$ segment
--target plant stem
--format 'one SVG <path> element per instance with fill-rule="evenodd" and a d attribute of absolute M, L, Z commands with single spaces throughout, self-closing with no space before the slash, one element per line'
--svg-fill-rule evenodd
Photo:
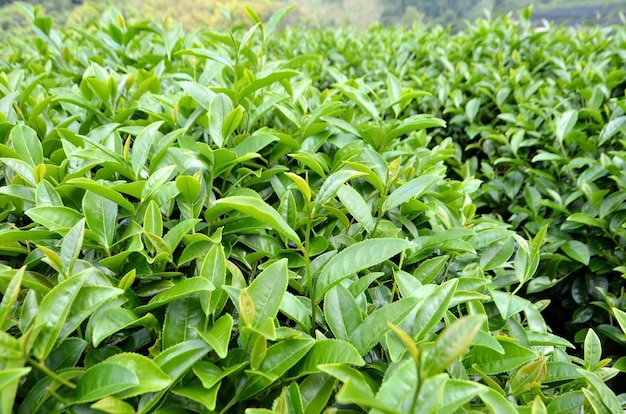
<path fill-rule="evenodd" d="M 49 377 L 58 382 L 72 389 L 76 389 L 76 385 L 68 380 L 65 379 L 59 376 L 47 367 L 44 362 L 39 362 L 29 357 L 29 363 L 34 367 L 41 371 Z"/>

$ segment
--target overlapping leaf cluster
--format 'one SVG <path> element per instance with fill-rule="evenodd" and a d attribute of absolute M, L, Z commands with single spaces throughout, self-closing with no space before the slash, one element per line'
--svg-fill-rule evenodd
<path fill-rule="evenodd" d="M 551 148 L 538 128 L 506 161 L 496 161 L 493 154 L 513 146 L 493 144 L 499 125 L 475 126 L 482 100 L 465 100 L 462 78 L 448 85 L 445 71 L 466 74 L 488 70 L 443 60 L 445 47 L 458 47 L 443 29 L 373 29 L 364 35 L 346 31 L 339 39 L 329 32 L 273 33 L 286 9 L 264 24 L 249 10 L 254 25 L 246 31 L 183 33 L 180 27 L 147 22 L 130 24 L 112 10 L 95 26 L 60 31 L 36 9 L 30 12 L 36 36 L 3 46 L 0 68 L 0 292 L 0 402 L 2 412 L 212 413 L 247 412 L 319 413 L 328 407 L 347 412 L 421 413 L 458 412 L 622 412 L 622 401 L 606 384 L 624 363 L 603 359 L 600 337 L 589 329 L 581 357 L 570 356 L 571 343 L 553 333 L 541 315 L 548 301 L 533 302 L 517 295 L 535 282 L 546 254 L 559 248 L 555 223 L 524 215 L 529 238 L 504 221 L 492 201 L 496 179 L 509 180 L 527 163 L 559 161 L 553 158 L 533 161 L 521 156 L 534 147 Z M 573 114 L 565 111 L 554 123 L 564 151 L 575 144 Z M 501 21 L 472 29 L 485 36 L 519 28 Z M 447 37 L 439 55 L 416 41 Z M 626 314 L 617 308 L 609 310 L 623 327 Z M 619 128 L 615 122 L 603 136 L 608 143 Z M 561 249 L 575 261 L 576 244 Z M 505 102 L 520 91 L 496 92 Z M 511 210 L 522 204 L 511 192 Z M 559 31 L 537 36 L 557 40 Z M 518 36 L 536 36 L 528 30 L 514 33 Z M 554 208 L 538 202 L 527 208 Z M 548 191 L 535 182 L 532 192 Z M 502 174 L 489 164 L 507 166 Z M 513 47 L 501 39 L 499 48 Z M 380 46 L 378 54 L 363 54 Z M 428 58 L 441 68 L 424 64 Z"/>
<path fill-rule="evenodd" d="M 308 53 L 318 48 L 325 52 L 326 62 L 351 77 L 364 77 L 373 83 L 388 72 L 408 81 L 408 86 L 431 93 L 409 109 L 438 115 L 447 121 L 449 127 L 435 131 L 436 142 L 451 136 L 460 156 L 447 163 L 459 178 L 475 177 L 484 182 L 480 194 L 473 198 L 479 210 L 511 224 L 518 234 L 535 235 L 544 226 L 548 226 L 548 244 L 544 246 L 541 267 L 527 288 L 528 294 L 559 299 L 552 311 L 552 323 L 562 327 L 562 333 L 582 341 L 587 328 L 592 327 L 611 341 L 616 353 L 621 355 L 626 344 L 621 331 L 613 322 L 613 309 L 625 309 L 624 272 L 626 182 L 624 178 L 625 77 L 623 47 L 626 41 L 624 30 L 613 27 L 531 29 L 529 10 L 520 23 L 503 18 L 495 22 L 478 21 L 457 35 L 437 26 L 415 26 L 412 30 L 392 29 L 394 35 L 387 35 L 389 29 L 375 26 L 362 36 L 325 32 L 312 47 L 306 33 L 290 32 L 281 53 Z M 318 85 L 327 85 L 338 79 L 335 73 L 327 71 L 317 78 Z"/>

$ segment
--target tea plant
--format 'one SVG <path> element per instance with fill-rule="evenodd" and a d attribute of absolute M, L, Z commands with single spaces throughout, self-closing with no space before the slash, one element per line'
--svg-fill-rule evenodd
<path fill-rule="evenodd" d="M 536 220 L 525 235 L 503 220 L 499 209 L 489 210 L 490 183 L 475 178 L 489 170 L 472 169 L 473 158 L 493 163 L 491 153 L 463 147 L 457 121 L 438 109 L 418 110 L 435 99 L 404 64 L 411 61 L 412 32 L 378 27 L 363 36 L 350 31 L 345 45 L 379 45 L 391 51 L 400 42 L 405 49 L 353 63 L 328 32 L 276 32 L 288 9 L 281 10 L 265 23 L 250 9 L 251 27 L 224 32 L 183 33 L 179 26 L 155 22 L 131 23 L 111 9 L 97 26 L 60 30 L 40 10 L 27 8 L 36 36 L 4 45 L 0 67 L 0 249 L 0 321 L 0 401 L 2 412 L 225 413 L 360 411 L 392 413 L 485 412 L 622 412 L 622 399 L 604 383 L 617 375 L 625 362 L 602 358 L 602 340 L 592 328 L 585 334 L 582 355 L 574 356 L 571 342 L 553 333 L 541 314 L 549 302 L 520 296 L 537 284 L 537 274 L 559 247 L 573 259 L 585 259 L 575 243 L 556 245 L 553 223 Z M 626 329 L 626 313 L 614 307 L 618 329 Z M 556 122 L 565 143 L 571 118 Z M 620 128 L 615 123 L 604 135 L 611 139 Z M 428 36 L 448 36 L 440 27 Z M 301 44 L 302 36 L 316 41 Z"/>

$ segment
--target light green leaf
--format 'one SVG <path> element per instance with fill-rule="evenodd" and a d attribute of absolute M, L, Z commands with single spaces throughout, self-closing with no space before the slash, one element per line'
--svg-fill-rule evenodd
<path fill-rule="evenodd" d="M 386 212 L 400 205 L 413 198 L 417 198 L 423 194 L 438 181 L 442 178 L 436 175 L 423 175 L 404 184 L 392 192 L 383 202 L 382 211 Z"/>
<path fill-rule="evenodd" d="M 581 368 L 576 370 L 586 379 L 588 383 L 595 391 L 602 402 L 608 409 L 610 413 L 618 413 L 623 411 L 621 405 L 620 401 L 614 392 L 594 373 Z"/>
<path fill-rule="evenodd" d="M 222 127 L 222 135 L 224 139 L 228 139 L 239 126 L 240 125 L 244 115 L 244 111 L 241 106 L 237 106 L 228 114 L 224 120 L 224 123 Z"/>
<path fill-rule="evenodd" d="M 590 257 L 590 253 L 587 245 L 580 241 L 576 240 L 570 240 L 561 246 L 561 248 L 566 255 L 571 258 L 585 265 L 589 265 Z"/>
<path fill-rule="evenodd" d="M 253 326 L 258 327 L 268 319 L 272 320 L 276 318 L 278 312 L 285 293 L 287 288 L 288 280 L 287 259 L 282 259 L 269 266 L 256 276 L 252 283 L 245 289 L 254 303 L 255 314 L 254 312 Z"/>
<path fill-rule="evenodd" d="M 518 414 L 518 412 L 512 404 L 503 396 L 493 389 L 487 387 L 486 391 L 485 391 L 478 395 L 481 399 L 489 409 L 492 414 Z"/>
<path fill-rule="evenodd" d="M 366 318 L 352 333 L 349 340 L 356 348 L 360 355 L 364 355 L 372 349 L 375 345 L 383 340 L 385 335 L 392 329 L 388 326 L 388 322 L 394 325 L 400 325 L 403 320 L 412 312 L 419 301 L 417 298 L 411 297 L 393 302 L 375 311 Z"/>
<path fill-rule="evenodd" d="M 191 295 L 195 293 L 214 290 L 215 288 L 211 282 L 201 277 L 194 277 L 192 278 L 185 279 L 177 283 L 172 287 L 165 291 L 158 294 L 152 298 L 148 304 L 137 307 L 135 311 L 138 315 L 166 304 L 183 297 Z"/>
<path fill-rule="evenodd" d="M 324 315 L 329 326 L 335 337 L 339 339 L 348 340 L 352 334 L 361 323 L 363 319 L 361 313 L 361 311 L 355 299 L 349 291 L 342 284 L 337 284 L 330 290 L 326 294 L 324 298 Z"/>
<path fill-rule="evenodd" d="M 142 129 L 140 133 L 136 137 L 132 146 L 131 161 L 131 168 L 137 179 L 140 179 L 140 174 L 146 163 L 150 157 L 150 151 L 162 134 L 159 133 L 159 129 L 163 123 L 163 121 L 159 121 L 151 124 Z"/>
<path fill-rule="evenodd" d="M 461 356 L 469 349 L 472 344 L 474 338 L 478 331 L 487 319 L 486 315 L 471 315 L 460 318 L 447 328 L 438 336 L 434 346 L 425 356 L 423 375 L 427 377 L 440 373 Z"/>
<path fill-rule="evenodd" d="M 254 376 L 245 384 L 240 396 L 240 400 L 245 400 L 257 394 L 283 375 L 303 357 L 313 346 L 315 342 L 313 339 L 290 339 L 279 342 L 268 348 L 266 355 L 256 372 L 263 374 Z"/>
<path fill-rule="evenodd" d="M 266 224 L 291 241 L 298 244 L 302 243 L 296 232 L 292 229 L 277 211 L 269 205 L 263 201 L 254 197 L 244 196 L 232 196 L 220 199 L 216 201 L 216 206 L 224 207 L 236 210 L 248 215 Z"/>
<path fill-rule="evenodd" d="M 360 194 L 351 187 L 347 185 L 343 185 L 338 189 L 337 194 L 343 205 L 354 218 L 365 228 L 368 233 L 372 232 L 374 226 L 374 222 L 370 208 Z"/>
<path fill-rule="evenodd" d="M 56 286 L 42 299 L 34 321 L 34 326 L 41 326 L 33 347 L 33 354 L 40 360 L 45 359 L 49 354 L 53 348 L 61 331 L 75 299 L 85 280 L 91 271 L 91 268 L 73 276 L 60 283 Z"/>
<path fill-rule="evenodd" d="M 119 365 L 105 362 L 97 365 L 85 371 L 79 380 L 76 387 L 76 392 L 77 398 L 75 403 L 82 403 L 94 401 L 101 399 L 107 396 L 122 392 L 139 385 L 140 381 L 136 374 L 126 367 Z"/>
<path fill-rule="evenodd" d="M 19 295 L 26 268 L 22 266 L 20 269 L 16 270 L 11 269 L 12 275 L 8 284 L 2 292 L 2 298 L 0 302 L 0 321 L 6 321 L 9 314 Z"/>
<path fill-rule="evenodd" d="M 316 300 L 321 300 L 326 292 L 335 285 L 344 279 L 362 270 L 369 268 L 382 262 L 411 247 L 412 243 L 405 240 L 379 238 L 381 239 L 369 239 L 353 244 L 340 252 L 330 260 L 322 269 L 317 277 L 315 295 Z"/>
<path fill-rule="evenodd" d="M 225 120 L 229 114 L 233 109 L 231 100 L 225 95 L 221 93 L 217 93 L 210 102 L 209 109 L 209 132 L 212 140 L 219 148 L 223 147 L 224 139 L 225 136 L 223 132 L 225 124 Z"/>
<path fill-rule="evenodd" d="M 500 344 L 504 350 L 504 355 L 495 350 L 478 346 L 474 346 L 470 351 L 470 355 L 467 361 L 469 366 L 476 364 L 481 371 L 489 375 L 495 375 L 518 368 L 520 366 L 537 358 L 537 354 L 533 351 L 527 348 L 512 342 L 501 340 Z"/>
<path fill-rule="evenodd" d="M 206 341 L 207 344 L 210 345 L 220 358 L 225 358 L 228 352 L 228 347 L 230 342 L 233 325 L 233 319 L 230 314 L 226 313 L 215 322 L 208 332 L 198 332 L 199 336 Z"/>
<path fill-rule="evenodd" d="M 135 209 L 134 205 L 121 195 L 121 193 L 117 191 L 107 187 L 103 183 L 84 177 L 76 177 L 63 182 L 58 188 L 62 189 L 78 187 L 93 192 L 114 202 L 131 213 L 134 213 Z"/>
<path fill-rule="evenodd" d="M 610 120 L 609 122 L 605 124 L 600 133 L 598 140 L 598 146 L 602 145 L 608 141 L 618 132 L 626 126 L 626 116 L 623 115 Z"/>
<path fill-rule="evenodd" d="M 108 250 L 113 243 L 117 226 L 117 222 L 118 204 L 112 201 L 91 191 L 87 191 L 84 196 L 83 201 L 83 210 L 88 226 L 98 237 L 100 243 Z"/>
<path fill-rule="evenodd" d="M 167 308 L 165 314 L 161 336 L 162 342 L 162 348 L 166 349 L 178 343 L 189 340 L 198 339 L 199 336 L 195 327 L 204 326 L 206 317 L 201 307 L 199 298 L 195 295 L 189 295 L 170 302 Z"/>
<path fill-rule="evenodd" d="M 145 233 L 149 233 L 158 236 L 156 237 L 161 237 L 163 232 L 163 219 L 159 207 L 155 201 L 151 200 L 148 205 L 145 212 L 143 220 L 143 229 Z"/>
<path fill-rule="evenodd" d="M 209 352 L 210 348 L 203 340 L 198 339 L 180 343 L 165 350 L 155 357 L 154 361 L 161 370 L 171 378 L 169 386 L 177 382 L 185 373 L 189 372 L 193 366 Z M 139 402 L 137 413 L 144 414 L 154 412 L 154 408 L 162 398 L 167 389 L 156 393 L 143 394 Z"/>
<path fill-rule="evenodd" d="M 305 414 L 319 414 L 327 407 L 328 402 L 336 387 L 337 380 L 326 373 L 320 372 L 319 373 L 308 375 L 299 385 L 301 395 Z"/>
<path fill-rule="evenodd" d="M 365 365 L 365 361 L 362 359 L 357 350 L 351 343 L 338 339 L 325 339 L 321 340 L 317 340 L 314 345 L 301 361 L 297 364 L 291 372 L 298 377 L 318 372 L 318 365 L 335 364 L 343 364 L 359 366 Z"/>
<path fill-rule="evenodd" d="M 9 140 L 12 144 L 14 151 L 20 155 L 21 159 L 33 167 L 43 163 L 44 160 L 41 142 L 34 130 L 28 126 L 23 124 L 17 124 L 11 131 L 9 135 Z"/>
<path fill-rule="evenodd" d="M 119 398 L 125 399 L 150 392 L 157 392 L 166 388 L 171 382 L 170 376 L 163 371 L 152 359 L 136 353 L 120 353 L 107 358 L 104 362 L 121 366 L 126 368 L 132 372 L 140 379 L 140 383 L 120 393 L 116 394 Z"/>
<path fill-rule="evenodd" d="M 72 274 L 74 266 L 78 258 L 83 245 L 83 241 L 85 220 L 81 219 L 65 236 L 62 241 L 60 254 L 62 266 L 66 276 L 70 276 Z"/>
<path fill-rule="evenodd" d="M 332 174 L 326 178 L 322 186 L 315 197 L 313 206 L 315 210 L 319 210 L 322 206 L 322 205 L 335 196 L 340 187 L 349 180 L 366 174 L 364 173 L 352 170 L 341 170 Z"/>
<path fill-rule="evenodd" d="M 556 137 L 559 142 L 563 142 L 564 138 L 572 131 L 578 119 L 578 111 L 574 110 L 568 110 L 558 116 L 555 122 L 555 131 Z"/>
<path fill-rule="evenodd" d="M 62 228 L 66 228 L 68 229 L 76 225 L 83 217 L 80 213 L 73 209 L 61 206 L 44 206 L 40 207 L 34 207 L 24 212 L 26 215 L 36 222 L 51 230 Z"/>
<path fill-rule="evenodd" d="M 421 302 L 415 317 L 415 321 L 413 325 L 413 337 L 421 341 L 441 320 L 448 308 L 456 290 L 458 283 L 458 279 L 452 279 L 442 284 L 436 288 L 434 292 Z"/>
<path fill-rule="evenodd" d="M 530 306 L 531 302 L 526 299 L 520 297 L 509 293 L 490 289 L 489 291 L 503 319 L 507 320 L 508 319 Z"/>

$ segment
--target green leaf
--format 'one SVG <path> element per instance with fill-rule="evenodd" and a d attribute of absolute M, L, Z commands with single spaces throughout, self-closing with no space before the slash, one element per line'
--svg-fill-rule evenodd
<path fill-rule="evenodd" d="M 301 361 L 296 365 L 292 371 L 297 376 L 301 376 L 316 373 L 319 365 L 334 364 L 343 364 L 359 366 L 365 365 L 365 362 L 355 347 L 349 342 L 338 339 L 325 339 L 321 340 L 317 340 L 314 345 Z"/>
<path fill-rule="evenodd" d="M 83 177 L 76 177 L 63 182 L 58 188 L 59 189 L 71 188 L 78 187 L 90 191 L 108 199 L 117 204 L 121 207 L 134 214 L 135 210 L 135 206 L 120 194 L 122 193 L 107 187 L 102 183 Z"/>
<path fill-rule="evenodd" d="M 229 209 L 237 210 L 266 224 L 289 240 L 297 244 L 301 244 L 300 238 L 294 230 L 293 230 L 276 210 L 261 200 L 254 197 L 244 196 L 232 196 L 220 199 L 216 201 L 216 206 L 225 207 Z"/>
<path fill-rule="evenodd" d="M 202 307 L 206 315 L 209 315 L 219 311 L 218 306 L 222 296 L 224 294 L 221 287 L 225 284 L 227 270 L 226 269 L 226 259 L 224 249 L 222 244 L 213 244 L 206 255 L 202 263 L 200 270 L 200 276 L 206 279 L 216 287 L 215 291 L 206 292 L 200 296 Z"/>
<path fill-rule="evenodd" d="M 299 74 L 299 72 L 292 70 L 277 70 L 266 76 L 256 79 L 249 84 L 240 91 L 238 95 L 238 99 L 240 100 L 246 97 L 252 93 L 262 88 L 271 84 L 279 81 L 285 79 L 295 76 Z"/>
<path fill-rule="evenodd" d="M 477 114 L 480 108 L 481 103 L 481 99 L 479 98 L 473 98 L 468 101 L 465 107 L 465 113 L 467 117 L 470 124 L 473 124 Z"/>
<path fill-rule="evenodd" d="M 494 302 L 500 313 L 503 319 L 507 320 L 518 313 L 522 311 L 532 304 L 530 301 L 509 293 L 496 290 L 489 290 Z"/>
<path fill-rule="evenodd" d="M 83 218 L 66 234 L 62 241 L 60 254 L 62 266 L 66 276 L 70 276 L 72 274 L 74 266 L 78 258 L 83 245 L 83 241 L 85 220 Z"/>
<path fill-rule="evenodd" d="M 474 346 L 471 350 L 467 362 L 469 366 L 476 364 L 481 371 L 489 375 L 495 375 L 518 368 L 520 366 L 537 358 L 537 354 L 531 350 L 515 343 L 504 340 L 499 340 L 500 344 L 504 350 L 504 355 L 490 348 L 486 348 L 479 346 Z"/>
<path fill-rule="evenodd" d="M 31 371 L 31 368 L 12 368 L 0 370 L 0 391 L 1 391 L 17 382 Z"/>
<path fill-rule="evenodd" d="M 574 110 L 569 110 L 559 115 L 555 122 L 555 132 L 557 140 L 562 143 L 564 139 L 573 129 L 578 119 L 578 111 Z"/>
<path fill-rule="evenodd" d="M 388 326 L 388 322 L 394 325 L 400 325 L 403 320 L 412 312 L 419 301 L 417 298 L 410 297 L 393 302 L 375 311 L 366 318 L 352 333 L 349 340 L 356 348 L 360 355 L 364 355 L 372 349 L 375 345 L 383 340 L 385 335 L 392 329 Z"/>
<path fill-rule="evenodd" d="M 172 287 L 165 291 L 158 294 L 151 299 L 148 304 L 137 307 L 135 310 L 136 314 L 141 314 L 181 298 L 200 292 L 211 291 L 216 288 L 207 280 L 201 277 L 194 277 L 192 278 L 185 279 L 177 283 Z"/>
<path fill-rule="evenodd" d="M 150 158 L 150 151 L 160 136 L 159 129 L 163 123 L 163 121 L 158 121 L 151 124 L 142 129 L 140 133 L 136 137 L 132 146 L 131 161 L 131 168 L 137 179 L 140 179 L 140 174 L 149 158 Z"/>
<path fill-rule="evenodd" d="M 340 252 L 330 260 L 322 269 L 317 277 L 315 295 L 316 300 L 321 300 L 326 292 L 331 288 L 344 279 L 362 270 L 369 268 L 382 262 L 411 247 L 413 243 L 400 239 L 369 239 L 353 244 Z"/>
<path fill-rule="evenodd" d="M 382 407 L 386 408 L 385 412 L 402 413 L 412 413 L 416 407 L 413 405 L 416 394 L 420 392 L 417 385 L 424 382 L 419 377 L 417 368 L 413 360 L 405 360 L 394 370 L 388 370 L 387 374 L 376 395 L 376 399 Z M 372 413 L 379 413 L 383 410 L 372 410 Z M 421 406 L 422 412 L 428 412 L 425 408 Z"/>
<path fill-rule="evenodd" d="M 622 412 L 621 404 L 618 398 L 612 390 L 595 374 L 584 369 L 580 368 L 576 370 L 587 380 L 587 382 L 595 391 L 600 400 L 608 409 L 610 413 L 615 413 Z"/>
<path fill-rule="evenodd" d="M 342 390 L 350 386 L 355 392 L 351 393 L 358 395 L 362 401 L 370 402 L 372 401 L 376 401 L 372 389 L 363 373 L 355 369 L 343 364 L 327 364 L 325 365 L 319 365 L 318 368 L 322 371 L 338 379 L 344 383 Z M 359 403 L 359 401 L 352 401 L 349 401 Z"/>
<path fill-rule="evenodd" d="M 180 396 L 200 404 L 205 408 L 209 410 L 214 410 L 216 406 L 219 388 L 219 385 L 215 386 L 208 390 L 202 386 L 196 385 L 177 387 L 172 389 L 172 394 Z"/>
<path fill-rule="evenodd" d="M 40 360 L 45 359 L 49 354 L 53 348 L 66 320 L 73 302 L 87 277 L 90 273 L 92 269 L 88 269 L 73 276 L 60 283 L 56 286 L 42 299 L 34 321 L 34 326 L 41 326 L 35 341 L 33 348 L 33 355 Z"/>
<path fill-rule="evenodd" d="M 44 180 L 39 182 L 35 190 L 35 199 L 37 206 L 62 206 L 63 203 L 59 194 L 52 185 L 48 181 Z"/>
<path fill-rule="evenodd" d="M 421 341 L 441 320 L 448 308 L 458 285 L 458 279 L 452 279 L 437 287 L 431 295 L 426 299 L 421 302 L 415 317 L 415 321 L 413 325 L 413 337 Z"/>
<path fill-rule="evenodd" d="M 360 194 L 351 187 L 347 185 L 343 185 L 338 189 L 337 194 L 343 205 L 354 218 L 365 228 L 368 233 L 372 233 L 374 226 L 374 222 L 370 208 Z"/>
<path fill-rule="evenodd" d="M 20 177 L 27 183 L 33 187 L 37 187 L 37 183 L 35 179 L 35 169 L 29 164 L 19 159 L 7 158 L 0 158 L 0 162 L 1 162 L 10 168 Z"/>
<path fill-rule="evenodd" d="M 117 397 L 124 399 L 147 393 L 160 391 L 166 388 L 171 382 L 170 376 L 163 371 L 152 359 L 136 353 L 120 353 L 107 358 L 104 362 L 109 364 L 113 364 L 124 367 L 132 372 L 140 379 L 140 383 L 117 394 Z"/>
<path fill-rule="evenodd" d="M 620 116 L 610 120 L 609 122 L 605 124 L 600 133 L 598 140 L 598 146 L 602 145 L 608 141 L 618 132 L 626 126 L 626 116 Z"/>
<path fill-rule="evenodd" d="M 154 315 L 148 314 L 141 318 L 139 318 L 130 310 L 123 308 L 113 308 L 102 311 L 97 311 L 90 319 L 87 329 L 87 335 L 94 347 L 98 347 L 101 342 L 106 338 L 121 330 L 136 326 L 150 325 L 154 319 Z"/>
<path fill-rule="evenodd" d="M 244 115 L 244 111 L 241 106 L 237 106 L 228 114 L 224 120 L 224 123 L 222 127 L 222 135 L 224 139 L 228 139 L 239 126 L 240 125 Z"/>
<path fill-rule="evenodd" d="M 390 130 L 384 137 L 385 142 L 389 142 L 397 138 L 408 134 L 412 132 L 435 127 L 445 127 L 446 123 L 441 119 L 426 115 L 421 114 L 417 115 L 414 115 L 402 120 L 399 125 Z"/>
<path fill-rule="evenodd" d="M 242 401 L 245 400 L 257 394 L 283 375 L 303 357 L 313 346 L 315 342 L 313 339 L 289 339 L 277 343 L 268 348 L 265 357 L 258 368 L 258 372 L 264 374 L 253 376 L 245 385 L 238 400 Z"/>
<path fill-rule="evenodd" d="M 333 197 L 334 197 L 338 190 L 349 180 L 365 175 L 364 173 L 352 170 L 341 170 L 332 174 L 326 178 L 322 186 L 318 192 L 314 200 L 313 207 L 315 210 L 319 210 L 322 206 L 325 203 Z"/>
<path fill-rule="evenodd" d="M 103 412 L 111 414 L 134 414 L 135 412 L 133 406 L 116 397 L 112 396 L 107 396 L 96 402 L 91 405 L 90 408 Z"/>
<path fill-rule="evenodd" d="M 209 132 L 212 140 L 219 148 L 223 147 L 224 141 L 224 137 L 228 137 L 224 133 L 225 125 L 225 121 L 228 115 L 233 109 L 231 101 L 227 96 L 221 93 L 217 93 L 210 102 L 208 110 L 209 118 Z"/>
<path fill-rule="evenodd" d="M 198 332 L 199 336 L 206 341 L 207 344 L 210 345 L 220 358 L 224 359 L 227 355 L 230 342 L 233 325 L 233 319 L 231 315 L 227 313 L 218 319 L 209 330 L 208 332 Z"/>
<path fill-rule="evenodd" d="M 625 312 L 620 309 L 616 308 L 612 308 L 613 313 L 623 333 L 626 334 L 626 312 Z"/>
<path fill-rule="evenodd" d="M 19 295 L 25 272 L 25 267 L 21 267 L 20 269 L 16 270 L 11 269 L 12 275 L 8 284 L 5 289 L 2 290 L 2 298 L 0 302 L 0 321 L 6 321 L 9 314 Z"/>
<path fill-rule="evenodd" d="M 268 319 L 274 320 L 276 317 L 287 288 L 288 280 L 287 259 L 282 259 L 269 266 L 256 276 L 252 283 L 245 289 L 254 303 L 255 314 L 254 312 L 253 326 L 258 327 Z"/>
<path fill-rule="evenodd" d="M 348 340 L 352 334 L 361 323 L 363 319 L 361 313 L 361 311 L 356 301 L 350 292 L 342 284 L 337 284 L 330 290 L 326 294 L 324 298 L 324 315 L 329 326 L 335 337 L 339 339 Z"/>
<path fill-rule="evenodd" d="M 507 399 L 492 388 L 488 388 L 487 390 L 479 395 L 481 399 L 490 410 L 494 414 L 518 414 L 518 412 L 512 404 Z"/>
<path fill-rule="evenodd" d="M 156 237 L 161 237 L 163 233 L 163 219 L 158 204 L 153 200 L 151 200 L 148 205 L 145 212 L 143 220 L 143 228 L 145 233 L 149 233 L 158 236 Z"/>
<path fill-rule="evenodd" d="M 584 405 L 584 395 L 582 391 L 571 391 L 558 396 L 551 401 L 547 407 L 548 413 L 553 414 L 568 414 L 576 412 L 582 412 Z"/>
<path fill-rule="evenodd" d="M 561 246 L 561 248 L 566 255 L 571 258 L 587 266 L 589 265 L 590 258 L 590 254 L 587 245 L 582 242 L 575 240 L 570 240 Z"/>
<path fill-rule="evenodd" d="M 208 353 L 210 349 L 206 343 L 202 340 L 190 340 L 175 345 L 162 352 L 154 358 L 154 361 L 161 370 L 171 378 L 169 386 L 177 382 L 185 373 L 189 372 L 194 365 Z M 164 390 L 156 393 L 143 394 L 139 402 L 137 413 L 146 414 L 150 412 L 154 412 L 154 408 L 168 389 Z"/>
<path fill-rule="evenodd" d="M 175 179 L 176 186 L 179 192 L 181 197 L 187 202 L 195 202 L 200 194 L 201 190 L 201 184 L 199 180 L 192 176 L 186 175 L 180 175 Z"/>
<path fill-rule="evenodd" d="M 88 226 L 97 236 L 101 244 L 108 250 L 113 243 L 117 226 L 117 221 L 118 205 L 114 202 L 104 197 L 87 190 L 83 199 L 83 210 Z"/>
<path fill-rule="evenodd" d="M 330 398 L 336 387 L 336 379 L 325 373 L 320 372 L 318 373 L 309 375 L 299 384 L 300 391 L 302 398 L 303 406 L 305 414 L 320 414 L 327 406 Z"/>
<path fill-rule="evenodd" d="M 43 151 L 41 143 L 35 131 L 27 125 L 21 124 L 17 124 L 11 131 L 9 135 L 9 140 L 12 144 L 14 150 L 21 158 L 21 159 L 34 168 L 44 162 Z"/>
<path fill-rule="evenodd" d="M 573 213 L 572 215 L 568 216 L 566 220 L 594 227 L 600 228 L 604 228 L 603 222 L 600 220 L 589 215 L 585 213 Z"/>
<path fill-rule="evenodd" d="M 584 352 L 584 368 L 590 371 L 594 371 L 596 367 L 600 361 L 602 352 L 602 348 L 601 343 L 599 338 L 593 329 L 589 329 L 585 337 L 583 350 Z"/>
<path fill-rule="evenodd" d="M 466 352 L 472 344 L 474 338 L 478 331 L 487 319 L 486 315 L 471 315 L 460 318 L 448 327 L 438 336 L 434 346 L 426 355 L 424 364 L 423 375 L 427 377 L 443 372 L 446 368 Z"/>
<path fill-rule="evenodd" d="M 204 326 L 206 317 L 201 307 L 199 298 L 195 295 L 189 295 L 176 300 L 169 303 L 167 307 L 161 335 L 162 343 L 162 348 L 166 349 L 176 344 L 187 340 L 198 339 L 198 335 L 194 327 L 200 326 Z"/>
<path fill-rule="evenodd" d="M 442 178 L 436 175 L 423 175 L 404 184 L 392 192 L 384 201 L 382 207 L 382 211 L 386 212 L 404 203 L 413 198 L 417 198 L 423 194 L 438 181 Z"/>
<path fill-rule="evenodd" d="M 438 411 L 442 413 L 454 413 L 482 393 L 487 391 L 487 388 L 481 384 L 471 381 L 452 379 L 445 382 L 445 388 L 443 392 L 445 398 L 439 406 Z"/>
<path fill-rule="evenodd" d="M 122 392 L 139 385 L 140 381 L 136 374 L 126 367 L 119 365 L 105 362 L 97 365 L 85 371 L 79 380 L 76 386 L 76 399 L 75 403 L 82 403 L 95 401 L 114 394 Z"/>
<path fill-rule="evenodd" d="M 48 229 L 52 230 L 70 228 L 75 226 L 83 217 L 79 212 L 70 208 L 61 206 L 44 206 L 40 207 L 33 207 L 26 211 L 25 214 L 37 223 L 42 225 Z"/>

